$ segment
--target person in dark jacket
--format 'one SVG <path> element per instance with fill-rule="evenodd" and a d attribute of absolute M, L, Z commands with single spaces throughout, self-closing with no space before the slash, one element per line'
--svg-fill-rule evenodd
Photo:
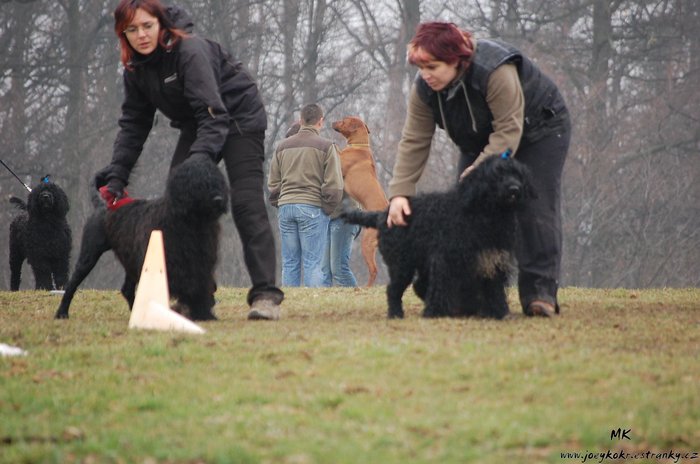
<path fill-rule="evenodd" d="M 116 34 L 120 42 L 125 94 L 111 163 L 96 174 L 96 187 L 105 185 L 115 200 L 122 197 L 131 172 L 139 157 L 152 127 L 156 110 L 160 111 L 171 120 L 171 125 L 180 129 L 180 135 L 170 166 L 171 170 L 193 154 L 204 153 L 217 163 L 223 158 L 229 179 L 233 217 L 243 245 L 244 258 L 252 283 L 247 299 L 251 309 L 248 319 L 278 319 L 284 294 L 276 285 L 276 257 L 274 240 L 264 201 L 263 187 L 264 137 L 267 126 L 267 117 L 256 83 L 242 64 L 216 43 L 191 33 L 192 24 L 184 11 L 175 7 L 166 7 L 158 0 L 121 0 L 114 12 Z"/>
<path fill-rule="evenodd" d="M 388 226 L 405 226 L 410 219 L 410 197 L 416 193 L 416 184 L 426 165 L 435 128 L 442 127 L 460 150 L 459 179 L 469 182 L 469 173 L 487 157 L 501 155 L 508 152 L 532 170 L 537 196 L 518 216 L 521 230 L 517 253 L 519 297 L 524 313 L 531 316 L 552 316 L 559 312 L 557 297 L 559 281 L 562 241 L 560 203 L 561 177 L 571 135 L 571 126 L 566 105 L 556 85 L 516 48 L 501 41 L 475 38 L 452 23 L 442 22 L 429 22 L 420 24 L 409 45 L 408 58 L 419 70 L 410 94 L 407 115 L 389 188 L 390 200 Z"/>

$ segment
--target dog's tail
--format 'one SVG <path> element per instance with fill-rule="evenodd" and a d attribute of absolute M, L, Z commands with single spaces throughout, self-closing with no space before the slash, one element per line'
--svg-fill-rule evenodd
<path fill-rule="evenodd" d="M 19 210 L 26 211 L 27 209 L 27 205 L 25 201 L 17 197 L 13 196 L 9 197 L 9 201 L 13 206 Z"/>
<path fill-rule="evenodd" d="M 379 228 L 386 219 L 386 211 L 372 211 L 368 212 L 356 210 L 351 211 L 344 211 L 338 216 L 341 218 L 347 223 L 360 225 L 364 227 L 375 228 Z"/>

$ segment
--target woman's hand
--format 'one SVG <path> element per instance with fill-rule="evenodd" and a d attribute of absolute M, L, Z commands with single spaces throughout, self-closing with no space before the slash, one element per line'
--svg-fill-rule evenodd
<path fill-rule="evenodd" d="M 401 196 L 391 198 L 387 220 L 387 226 L 390 228 L 395 225 L 400 226 L 407 226 L 406 216 L 410 216 L 411 212 L 409 201 L 407 197 Z"/>

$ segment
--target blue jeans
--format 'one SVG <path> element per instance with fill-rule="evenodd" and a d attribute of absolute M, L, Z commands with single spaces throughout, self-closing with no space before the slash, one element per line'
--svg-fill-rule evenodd
<path fill-rule="evenodd" d="M 279 207 L 278 215 L 280 234 L 282 258 L 282 286 L 301 286 L 303 273 L 303 286 L 310 287 L 319 287 L 324 286 L 324 279 L 322 266 L 327 240 L 327 234 L 330 218 L 320 207 L 304 204 L 286 204 Z"/>
<path fill-rule="evenodd" d="M 326 248 L 323 267 L 324 281 L 324 286 L 331 286 L 356 287 L 357 283 L 356 279 L 350 267 L 350 259 L 352 248 L 352 242 L 359 232 L 360 226 L 345 223 L 342 219 L 338 218 L 330 221 L 328 229 L 328 245 Z"/>

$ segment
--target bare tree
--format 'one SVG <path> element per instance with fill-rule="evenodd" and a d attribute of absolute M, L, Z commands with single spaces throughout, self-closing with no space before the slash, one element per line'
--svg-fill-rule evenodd
<path fill-rule="evenodd" d="M 693 0 L 382 0 L 181 0 L 178 4 L 192 13 L 196 33 L 221 43 L 246 65 L 256 78 L 268 111 L 267 153 L 271 152 L 303 103 L 314 100 L 322 103 L 330 120 L 354 113 L 364 118 L 372 130 L 372 143 L 384 186 L 389 181 L 404 118 L 406 100 L 416 69 L 406 64 L 406 45 L 420 20 L 450 20 L 482 37 L 499 37 L 519 47 L 556 81 L 566 98 L 574 125 L 574 137 L 565 170 L 563 207 L 565 238 L 562 284 L 585 286 L 675 286 L 700 284 L 700 120 L 697 109 L 700 104 L 700 3 Z M 115 5 L 109 0 L 50 2 L 0 1 L 0 138 L 5 146 L 2 156 L 29 183 L 48 173 L 67 187 L 72 203 L 70 219 L 77 240 L 86 216 L 91 211 L 92 173 L 110 161 L 122 96 L 121 68 L 110 14 Z M 147 197 L 161 194 L 177 133 L 159 113 L 143 154 L 130 180 L 129 191 Z M 456 148 L 440 130 L 433 141 L 433 151 L 419 187 L 425 191 L 443 188 L 455 178 Z M 219 284 L 242 286 L 249 284 L 232 220 L 224 220 Z M 109 261 L 92 275 L 87 285 L 117 287 L 122 272 Z M 7 173 L 0 173 L 0 194 L 22 195 L 21 186 Z M 0 202 L 0 214 L 7 224 L 12 216 L 8 202 Z M 0 230 L 0 246 L 7 248 L 7 230 Z M 0 266 L 3 282 L 9 282 L 6 266 Z M 324 135 L 338 137 L 327 129 Z"/>

